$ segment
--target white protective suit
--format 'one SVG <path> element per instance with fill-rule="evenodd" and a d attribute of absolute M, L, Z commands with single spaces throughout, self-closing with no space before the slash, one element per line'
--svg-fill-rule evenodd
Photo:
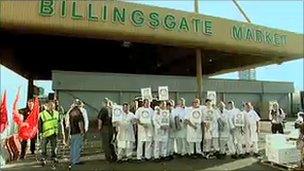
<path fill-rule="evenodd" d="M 156 110 L 153 117 L 154 133 L 154 159 L 158 159 L 160 156 L 161 154 L 161 157 L 165 157 L 167 156 L 168 146 L 169 126 L 170 122 L 170 115 L 169 110 L 160 110 L 158 111 Z M 164 127 L 167 127 L 167 129 L 162 128 Z"/>
<path fill-rule="evenodd" d="M 228 111 L 225 109 L 221 110 L 218 110 L 219 116 L 218 122 L 219 134 L 219 139 L 220 153 L 222 154 L 226 154 L 226 148 L 228 141 L 229 133 L 230 135 L 229 116 Z"/>
<path fill-rule="evenodd" d="M 175 125 L 175 123 L 174 118 L 172 114 L 172 110 L 170 110 L 170 126 L 168 139 L 167 144 L 167 155 L 169 156 L 173 155 L 175 151 L 174 146 L 174 142 L 175 136 L 174 132 L 176 128 Z"/>
<path fill-rule="evenodd" d="M 233 107 L 231 110 L 227 110 L 229 125 L 228 123 L 229 129 L 228 140 L 227 144 L 228 146 L 228 150 L 230 155 L 234 155 L 236 152 L 236 139 L 235 134 L 236 128 L 234 124 L 234 120 L 235 116 L 236 115 L 241 112 L 239 109 L 234 107 L 234 103 L 233 105 L 232 103 Z"/>
<path fill-rule="evenodd" d="M 196 152 L 197 154 L 201 154 L 201 148 L 202 134 L 202 130 L 201 126 L 203 119 L 203 114 L 202 109 L 201 107 L 197 108 L 189 107 L 191 108 L 186 108 L 186 114 L 185 119 L 189 121 L 194 125 L 196 126 L 196 129 L 188 125 L 187 126 L 187 141 L 189 145 L 189 149 L 188 154 L 194 154 L 194 147 L 196 148 Z"/>
<path fill-rule="evenodd" d="M 234 114 L 232 119 L 233 123 L 232 128 L 231 128 L 233 131 L 234 143 L 236 148 L 236 152 L 239 156 L 240 155 L 245 153 L 243 147 L 243 145 L 245 137 L 245 133 L 246 117 L 244 112 L 242 112 L 238 109 L 233 108 L 231 112 L 233 111 Z"/>
<path fill-rule="evenodd" d="M 257 127 L 257 123 L 260 119 L 260 118 L 256 112 L 253 109 L 248 112 L 244 111 L 245 113 L 245 117 L 247 121 L 247 123 L 245 126 L 245 135 L 246 153 L 255 152 L 253 153 L 258 153 L 258 138 Z"/>
<path fill-rule="evenodd" d="M 172 110 L 172 115 L 173 117 L 176 122 L 175 122 L 176 128 L 174 132 L 175 136 L 176 146 L 177 149 L 176 150 L 177 154 L 183 155 L 182 156 L 186 154 L 188 150 L 187 141 L 187 127 L 184 122 L 185 120 L 186 111 L 185 108 L 181 107 L 176 107 L 176 108 Z M 175 119 L 176 117 L 176 120 Z"/>
<path fill-rule="evenodd" d="M 139 121 L 142 124 L 138 124 L 138 134 L 137 153 L 137 159 L 139 160 L 143 159 L 143 157 L 147 159 L 151 159 L 152 148 L 153 134 L 153 129 L 152 120 L 154 113 L 153 109 L 149 107 L 150 108 L 139 107 L 141 108 L 138 108 L 135 114 L 135 116 Z M 145 156 L 141 156 L 143 155 L 143 144 L 145 144 L 145 148 L 144 146 L 145 152 Z M 144 126 L 142 125 L 143 123 L 144 125 Z"/>
<path fill-rule="evenodd" d="M 135 116 L 132 112 L 128 112 L 128 114 L 127 114 L 124 112 L 123 112 L 121 121 L 117 121 L 117 131 L 118 129 L 117 138 L 117 148 L 118 146 L 117 154 L 118 160 L 121 160 L 125 156 L 130 159 L 132 156 L 133 145 L 135 142 L 135 136 L 133 128 L 133 124 L 134 122 Z"/>
<path fill-rule="evenodd" d="M 213 146 L 213 151 L 219 151 L 219 145 L 218 141 L 219 137 L 218 123 L 219 115 L 218 111 L 212 108 L 213 107 L 209 108 L 207 106 L 203 112 L 203 121 L 205 126 L 204 133 L 204 146 L 203 151 L 206 152 L 210 152 L 212 151 L 211 147 Z"/>

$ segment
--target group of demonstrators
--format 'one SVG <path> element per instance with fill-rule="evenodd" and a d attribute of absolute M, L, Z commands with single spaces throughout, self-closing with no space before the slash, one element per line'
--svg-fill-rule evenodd
<path fill-rule="evenodd" d="M 260 118 L 253 108 L 250 102 L 244 103 L 242 111 L 235 107 L 232 101 L 227 103 L 221 102 L 217 105 L 211 100 L 207 99 L 204 105 L 201 104 L 199 99 L 194 99 L 190 107 L 185 107 L 185 100 L 182 98 L 177 101 L 176 107 L 173 100 L 163 101 L 159 101 L 151 103 L 147 98 L 133 106 L 131 113 L 129 104 L 123 103 L 122 108 L 105 98 L 104 106 L 101 110 L 98 116 L 98 128 L 101 132 L 102 136 L 103 149 L 107 160 L 120 162 L 134 160 L 132 155 L 136 150 L 136 161 L 155 160 L 153 161 L 169 160 L 174 158 L 174 156 L 182 157 L 205 158 L 211 158 L 215 157 L 221 159 L 230 154 L 232 158 L 243 158 L 250 155 L 258 156 L 258 122 Z"/>
<path fill-rule="evenodd" d="M 173 100 L 151 102 L 147 99 L 134 101 L 132 105 L 125 103 L 120 106 L 105 98 L 103 102 L 103 106 L 98 115 L 98 129 L 101 133 L 102 145 L 106 160 L 112 162 L 116 161 L 121 162 L 133 160 L 136 152 L 136 161 L 142 161 L 151 160 L 155 161 L 170 160 L 175 157 L 208 158 L 217 158 L 221 159 L 228 155 L 234 158 L 243 158 L 252 154 L 258 156 L 258 136 L 257 134 L 259 117 L 249 102 L 243 104 L 243 109 L 241 110 L 235 107 L 232 101 L 225 103 L 221 102 L 217 105 L 210 99 L 205 100 L 205 104 L 201 104 L 200 99 L 194 99 L 191 106 L 186 107 L 184 98 L 178 99 L 176 106 Z M 42 106 L 39 115 L 38 136 L 41 139 L 42 161 L 45 164 L 47 153 L 47 144 L 50 143 L 51 147 L 51 156 L 54 161 L 57 161 L 57 144 L 60 126 L 62 130 L 63 141 L 65 145 L 70 144 L 70 160 L 71 166 L 81 164 L 80 159 L 81 151 L 83 151 L 84 137 L 89 127 L 89 122 L 87 113 L 84 107 L 84 103 L 76 99 L 68 111 L 64 112 L 63 108 L 59 105 L 58 101 L 50 101 Z M 25 113 L 29 113 L 33 108 L 33 101 L 30 100 Z M 25 154 L 26 141 L 22 143 L 23 148 L 22 159 Z M 34 146 L 31 147 L 32 153 L 35 151 Z"/>

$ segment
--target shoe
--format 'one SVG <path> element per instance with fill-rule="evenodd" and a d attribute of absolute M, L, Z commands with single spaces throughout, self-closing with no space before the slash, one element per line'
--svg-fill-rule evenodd
<path fill-rule="evenodd" d="M 157 163 L 161 162 L 162 160 L 158 158 L 153 160 L 153 161 Z"/>

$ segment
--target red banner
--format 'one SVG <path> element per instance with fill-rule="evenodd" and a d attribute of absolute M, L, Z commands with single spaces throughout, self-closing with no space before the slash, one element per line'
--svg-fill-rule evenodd
<path fill-rule="evenodd" d="M 0 133 L 4 132 L 4 131 L 8 125 L 8 117 L 7 102 L 7 97 L 6 92 L 5 90 L 3 97 L 0 107 Z"/>

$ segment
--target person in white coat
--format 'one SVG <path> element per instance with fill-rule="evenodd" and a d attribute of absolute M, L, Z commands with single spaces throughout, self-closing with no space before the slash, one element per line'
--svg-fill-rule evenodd
<path fill-rule="evenodd" d="M 217 111 L 217 110 L 212 107 L 212 101 L 209 99 L 207 99 L 206 102 L 206 107 L 203 111 L 204 132 L 204 146 L 203 150 L 205 154 L 206 158 L 209 158 L 212 154 L 218 157 L 219 153 L 219 144 L 218 140 L 219 136 L 218 123 L 219 115 Z M 213 145 L 213 150 L 212 148 Z"/>
<path fill-rule="evenodd" d="M 187 130 L 186 130 L 187 128 L 185 124 L 185 117 L 186 113 L 185 108 L 185 99 L 181 98 L 177 101 L 177 105 L 172 111 L 172 115 L 174 118 L 175 122 L 175 126 L 176 128 L 174 132 L 175 136 L 176 148 L 177 151 L 176 151 L 178 155 L 182 156 L 186 155 L 188 150 L 187 141 Z"/>
<path fill-rule="evenodd" d="M 133 146 L 134 142 L 135 144 L 135 136 L 133 128 L 133 124 L 135 123 L 135 115 L 131 112 L 129 110 L 129 105 L 126 103 L 124 103 L 123 106 L 123 110 L 121 114 L 121 116 L 122 116 L 120 121 L 116 121 L 117 129 L 118 133 L 117 134 L 116 140 L 117 138 L 117 156 L 118 162 L 127 161 L 131 159 L 132 158 Z"/>
<path fill-rule="evenodd" d="M 166 109 L 166 102 L 164 101 L 162 101 L 159 107 L 155 107 L 155 112 L 153 116 L 154 134 L 154 157 L 155 161 L 160 161 L 160 155 L 162 158 L 166 158 L 168 153 L 167 154 L 168 148 L 168 141 L 169 131 L 170 125 L 169 127 L 170 121 L 170 115 L 169 110 Z"/>
<path fill-rule="evenodd" d="M 189 150 L 188 154 L 194 156 L 200 155 L 202 154 L 201 150 L 202 132 L 202 126 L 203 116 L 202 109 L 200 106 L 200 101 L 199 99 L 195 99 L 192 103 L 192 107 L 186 109 L 185 124 L 186 122 L 187 128 L 187 141 L 189 145 Z M 195 147 L 195 152 L 197 153 L 194 153 L 194 149 Z"/>
<path fill-rule="evenodd" d="M 172 114 L 172 109 L 173 111 L 175 102 L 172 100 L 171 100 L 167 103 L 167 107 L 166 105 L 168 112 L 169 110 L 170 118 L 170 125 L 168 139 L 167 156 L 169 156 L 165 159 L 170 160 L 174 159 L 173 158 L 173 154 L 175 153 L 174 144 L 175 135 L 174 132 L 176 128 L 175 126 L 175 122 L 174 118 Z"/>
<path fill-rule="evenodd" d="M 247 121 L 248 121 L 245 128 L 245 132 L 246 136 L 245 135 L 246 148 L 246 152 L 248 156 L 252 151 L 257 158 L 258 154 L 258 122 L 260 119 L 260 118 L 253 108 L 253 107 L 250 102 L 246 102 L 248 103 L 245 103 L 245 110 L 244 110 Z"/>
<path fill-rule="evenodd" d="M 228 137 L 230 133 L 229 127 L 230 129 L 229 122 L 229 116 L 228 112 L 225 107 L 225 103 L 224 102 L 220 102 L 218 106 L 218 110 L 219 116 L 220 116 L 218 120 L 219 134 L 219 139 L 220 153 L 219 158 L 222 158 L 226 156 L 226 149 L 228 142 Z"/>
<path fill-rule="evenodd" d="M 138 133 L 137 150 L 137 160 L 139 160 L 139 161 L 144 159 L 146 160 L 150 160 L 151 158 L 152 149 L 153 133 L 153 129 L 152 120 L 154 113 L 153 109 L 150 107 L 150 103 L 148 99 L 144 99 L 143 104 L 144 102 L 143 107 L 139 107 L 136 112 L 135 115 L 137 122 L 138 130 L 137 128 Z M 145 152 L 145 156 L 143 156 L 143 150 L 146 151 Z M 143 148 L 143 144 L 144 146 L 144 150 Z"/>
<path fill-rule="evenodd" d="M 247 122 L 246 115 L 244 111 L 241 111 L 235 110 L 235 114 L 232 119 L 233 121 L 233 125 L 231 129 L 233 130 L 234 141 L 236 148 L 236 157 L 243 158 L 245 158 L 245 152 L 243 148 L 243 145 L 245 141 L 245 133 L 246 129 L 245 128 L 247 124 Z"/>
<path fill-rule="evenodd" d="M 235 132 L 238 131 L 240 132 L 239 129 L 237 131 L 235 124 L 234 125 L 235 121 L 234 123 L 235 116 L 241 112 L 237 107 L 236 109 L 233 101 L 229 101 L 227 104 L 228 119 L 229 123 L 228 125 L 229 127 L 228 142 L 227 142 L 229 154 L 231 157 L 235 159 L 237 157 L 236 152 L 236 147 L 237 137 L 235 137 L 235 135 L 239 135 L 241 134 Z M 238 138 L 239 142 L 241 140 L 242 136 L 239 136 Z M 238 150 L 238 154 L 240 154 L 243 152 L 239 151 Z M 241 149 L 243 148 L 238 147 Z"/>

